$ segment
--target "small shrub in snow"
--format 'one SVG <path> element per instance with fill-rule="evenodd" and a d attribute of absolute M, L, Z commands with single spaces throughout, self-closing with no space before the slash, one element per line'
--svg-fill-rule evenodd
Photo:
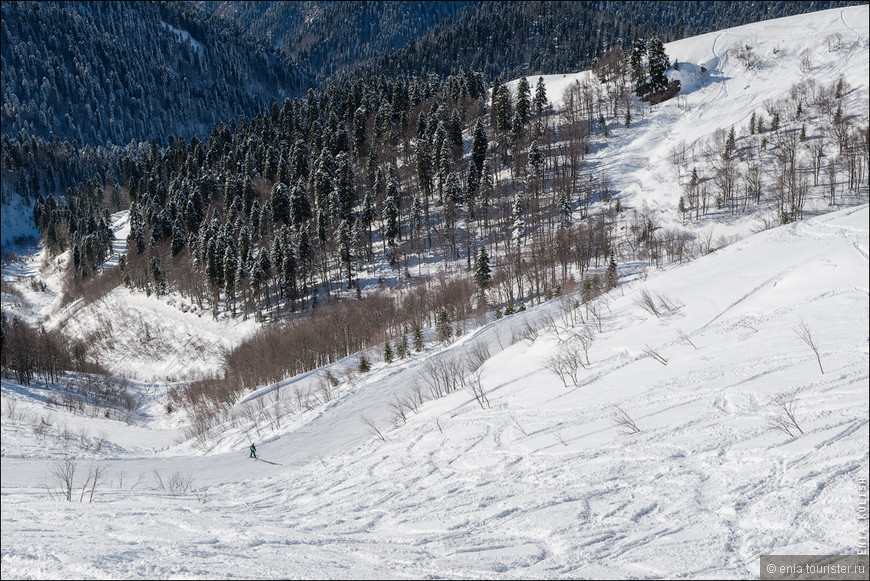
<path fill-rule="evenodd" d="M 621 428 L 621 434 L 626 435 L 631 435 L 640 432 L 640 429 L 626 411 L 619 406 L 617 404 L 614 408 L 613 418 L 614 416 L 614 425 Z"/>

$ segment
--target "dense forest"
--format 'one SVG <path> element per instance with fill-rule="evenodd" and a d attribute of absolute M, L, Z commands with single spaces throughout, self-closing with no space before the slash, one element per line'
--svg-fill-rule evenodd
<path fill-rule="evenodd" d="M 268 42 L 311 71 L 317 80 L 322 80 L 334 73 L 356 65 L 367 66 L 389 51 L 402 49 L 409 40 L 428 34 L 438 23 L 448 22 L 458 17 L 466 6 L 476 6 L 479 2 L 459 1 L 368 2 L 260 2 L 256 1 L 238 2 L 208 0 L 196 3 L 205 11 L 239 24 L 256 36 Z"/>
<path fill-rule="evenodd" d="M 483 2 L 68 2 L 3 2 L 0 32 L 2 67 L 2 155 L 0 159 L 0 192 L 5 203 L 14 195 L 31 201 L 38 195 L 57 195 L 96 176 L 105 181 L 121 181 L 120 158 L 141 155 L 152 139 L 165 146 L 172 136 L 204 140 L 218 123 L 227 124 L 241 116 L 249 119 L 268 110 L 270 102 L 297 97 L 327 79 L 436 75 L 441 80 L 461 70 L 479 70 L 485 82 L 521 76 L 581 70 L 616 44 L 627 52 L 636 38 L 656 37 L 666 41 L 731 25 L 847 4 L 852 2 Z"/>
<path fill-rule="evenodd" d="M 14 136 L 23 130 L 29 136 L 93 146 L 111 144 L 120 145 L 157 138 L 162 145 L 169 134 L 206 136 L 214 125 L 240 115 L 253 116 L 273 101 L 303 95 L 311 85 L 304 67 L 293 66 L 275 50 L 224 21 L 215 27 L 204 14 L 183 4 L 139 2 L 78 2 L 68 3 L 38 2 L 4 2 L 2 6 L 2 39 L 3 133 Z"/>
<path fill-rule="evenodd" d="M 2 200 L 16 194 L 31 199 L 39 194 L 59 194 L 97 174 L 120 178 L 119 163 L 124 153 L 136 152 L 138 143 L 154 139 L 165 145 L 170 135 L 206 136 L 215 124 L 243 115 L 252 117 L 266 108 L 271 101 L 303 95 L 312 83 L 304 67 L 296 66 L 271 47 L 224 21 L 213 21 L 199 11 L 181 3 L 126 2 L 9 2 L 3 2 L 0 29 L 2 97 Z"/>
<path fill-rule="evenodd" d="M 518 2 L 514 1 L 430 2 L 236 2 L 214 1 L 200 2 L 204 9 L 234 22 L 276 46 L 322 81 L 334 74 L 370 70 L 389 74 L 437 74 L 442 78 L 460 69 L 480 70 L 487 80 L 588 69 L 595 57 L 617 44 L 627 52 L 636 38 L 657 37 L 666 42 L 742 24 L 845 5 L 851 2 L 812 1 L 732 2 L 676 1 L 653 2 L 604 0 L 577 2 Z"/>

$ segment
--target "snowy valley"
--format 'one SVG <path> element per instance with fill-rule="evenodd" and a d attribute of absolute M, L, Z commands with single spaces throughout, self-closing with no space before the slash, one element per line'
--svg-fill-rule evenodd
<path fill-rule="evenodd" d="M 187 381 L 220 373 L 225 354 L 259 331 L 263 322 L 201 308 L 177 294 L 145 294 L 120 285 L 99 300 L 62 303 L 66 253 L 50 259 L 44 248 L 3 266 L 3 310 L 32 323 L 94 341 L 113 380 L 66 372 L 58 382 L 2 380 L 2 578 L 525 578 L 758 578 L 761 554 L 855 554 L 866 540 L 867 520 L 858 518 L 861 483 L 868 485 L 870 428 L 870 210 L 865 166 L 858 185 L 808 180 L 800 219 L 783 224 L 771 179 L 757 208 L 738 212 L 723 206 L 700 218 L 679 210 L 693 168 L 704 168 L 731 128 L 737 129 L 736 151 L 756 149 L 762 137 L 747 130 L 751 118 L 805 102 L 841 83 L 843 108 L 858 127 L 867 127 L 870 27 L 866 5 L 746 25 L 664 45 L 681 67 L 667 72 L 683 86 L 677 98 L 637 111 L 628 127 L 614 123 L 608 138 L 594 138 L 585 161 L 590 171 L 606 171 L 623 209 L 616 228 L 627 241 L 639 216 L 693 241 L 680 260 L 619 261 L 617 288 L 589 298 L 578 289 L 500 318 L 491 311 L 455 325 L 461 332 L 441 342 L 436 328 L 424 329 L 421 348 L 387 362 L 381 346 L 246 392 L 215 420 L 197 422 L 170 397 Z M 807 141 L 796 145 L 797 156 L 813 156 L 814 120 L 835 112 L 807 106 L 807 113 L 782 115 L 792 133 L 806 125 Z M 555 111 L 593 72 L 543 77 Z M 98 399 L 101 389 L 125 394 L 111 409 L 74 402 L 66 392 L 71 383 Z M 129 215 L 113 214 L 114 264 L 126 250 Z M 366 274 L 364 292 L 400 278 L 386 261 Z M 250 442 L 256 442 L 259 459 L 247 458 Z M 372 363 L 361 372 L 361 355 Z"/>

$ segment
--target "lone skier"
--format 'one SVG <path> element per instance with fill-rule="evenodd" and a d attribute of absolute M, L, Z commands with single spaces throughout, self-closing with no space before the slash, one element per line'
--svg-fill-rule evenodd
<path fill-rule="evenodd" d="M 256 450 L 256 446 L 252 443 L 250 447 L 250 453 L 249 458 L 252 458 L 257 459 Z"/>

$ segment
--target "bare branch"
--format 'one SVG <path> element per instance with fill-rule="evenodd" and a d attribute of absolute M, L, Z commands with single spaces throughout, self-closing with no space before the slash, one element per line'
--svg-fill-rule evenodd
<path fill-rule="evenodd" d="M 678 336 L 680 340 L 689 344 L 695 349 L 697 349 L 697 347 L 691 340 L 688 335 L 685 334 L 682 330 L 678 330 Z"/>
<path fill-rule="evenodd" d="M 651 314 L 658 318 L 662 315 L 661 314 L 654 298 L 651 293 L 647 288 L 643 288 L 640 292 L 640 295 L 636 302 L 639 306 Z"/>
<path fill-rule="evenodd" d="M 479 369 L 473 373 L 470 381 L 469 386 L 476 400 L 482 409 L 490 407 L 490 404 L 483 389 L 480 370 Z"/>
<path fill-rule="evenodd" d="M 74 459 L 67 457 L 62 460 L 58 460 L 51 466 L 50 471 L 51 474 L 61 487 L 62 493 L 67 501 L 71 501 L 71 496 L 74 476 L 77 468 L 77 464 Z"/>
<path fill-rule="evenodd" d="M 661 355 L 656 351 L 647 345 L 643 352 L 646 355 L 654 359 L 663 365 L 667 366 L 668 360 Z"/>
<path fill-rule="evenodd" d="M 795 431 L 801 434 L 804 433 L 796 421 L 796 411 L 797 399 L 795 393 L 778 394 L 770 405 L 775 409 L 768 418 L 768 424 L 773 428 L 782 431 L 791 437 L 795 436 Z"/>
<path fill-rule="evenodd" d="M 468 366 L 469 371 L 477 371 L 490 357 L 490 351 L 488 345 L 483 340 L 479 340 L 470 347 L 468 351 L 470 364 Z"/>
<path fill-rule="evenodd" d="M 528 436 L 528 434 L 519 423 L 514 416 L 510 415 L 511 418 L 520 430 L 525 436 Z"/>
<path fill-rule="evenodd" d="M 377 427 L 374 421 L 370 418 L 364 415 L 363 414 L 360 418 L 363 423 L 368 427 L 370 432 L 377 438 L 382 441 L 385 441 L 385 438 L 383 434 Z"/>
<path fill-rule="evenodd" d="M 811 348 L 815 355 L 821 372 L 823 374 L 825 373 L 821 363 L 819 349 L 813 337 L 811 329 L 802 319 L 800 325 L 795 330 L 795 331 L 799 338 L 803 341 Z"/>
<path fill-rule="evenodd" d="M 621 434 L 626 435 L 631 435 L 640 432 L 640 430 L 634 421 L 627 412 L 617 405 L 614 405 L 614 425 L 621 428 Z"/>

